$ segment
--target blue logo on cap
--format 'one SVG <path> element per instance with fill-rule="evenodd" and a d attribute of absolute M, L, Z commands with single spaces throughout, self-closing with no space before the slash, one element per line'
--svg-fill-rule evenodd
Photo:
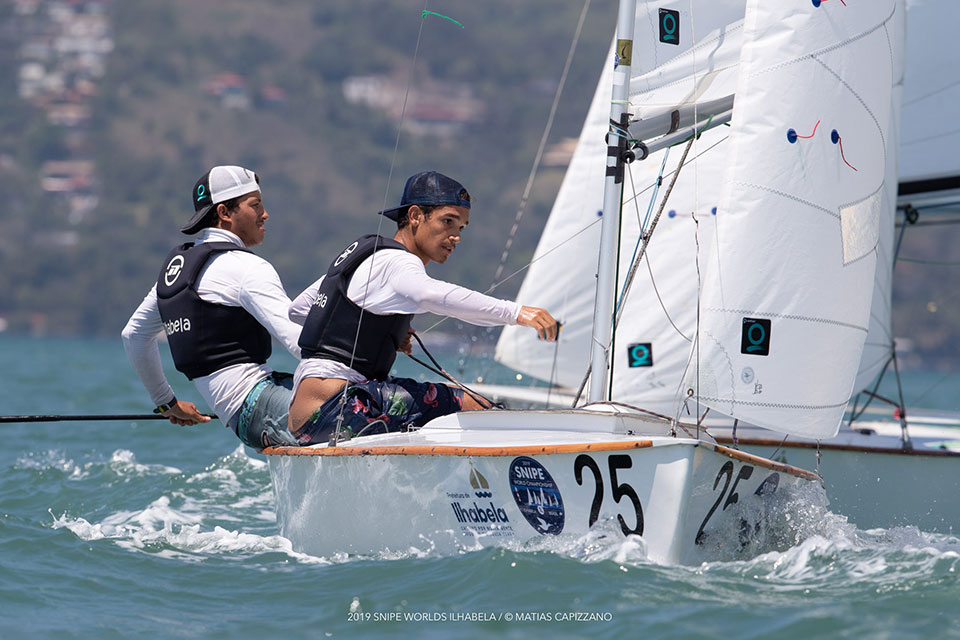
<path fill-rule="evenodd" d="M 206 193 L 205 185 L 202 184 L 198 186 L 197 191 L 197 200 L 198 202 L 208 195 Z"/>

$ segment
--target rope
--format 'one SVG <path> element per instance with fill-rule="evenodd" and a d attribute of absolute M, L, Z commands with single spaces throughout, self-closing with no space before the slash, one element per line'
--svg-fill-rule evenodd
<path fill-rule="evenodd" d="M 550 405 L 550 400 L 552 389 L 556 385 L 555 378 L 559 348 L 559 330 L 555 342 L 553 359 L 550 376 L 546 402 L 546 408 L 549 409 Z"/>
<path fill-rule="evenodd" d="M 692 343 L 692 339 L 683 333 L 672 319 L 663 302 L 656 284 L 654 275 L 652 271 L 652 267 L 650 263 L 649 256 L 645 256 L 645 259 L 650 277 L 651 284 L 665 317 L 667 318 L 671 325 L 682 338 L 688 342 Z"/>
<path fill-rule="evenodd" d="M 500 280 L 527 205 L 534 181 L 539 169 L 563 91 L 591 1 L 585 0 L 582 9 L 554 97 L 545 127 L 540 139 L 537 151 L 510 231 L 503 250 L 491 285 L 484 294 L 489 294 L 497 287 L 529 267 L 532 262 L 523 267 L 504 279 Z M 445 320 L 445 317 L 427 329 L 427 333 Z M 471 359 L 472 351 L 466 355 L 466 359 Z M 485 376 L 489 370 L 489 366 L 481 375 Z"/>
<path fill-rule="evenodd" d="M 641 260 L 645 255 L 650 240 L 653 234 L 683 166 L 689 151 L 694 142 L 693 138 L 687 143 L 677 169 L 674 174 L 658 210 L 651 223 L 649 231 L 641 234 L 643 241 L 639 254 L 631 265 L 621 296 L 621 301 L 617 306 L 614 322 L 614 331 L 621 318 L 624 307 L 622 303 L 629 291 L 633 283 Z"/>
<path fill-rule="evenodd" d="M 410 91 L 419 51 L 425 18 L 433 12 L 427 11 L 427 0 L 425 0 L 412 62 L 405 91 L 395 142 L 387 178 L 381 210 L 386 210 L 390 186 L 395 166 Z M 347 398 L 349 385 L 349 380 L 343 390 L 339 407 L 335 431 L 330 440 L 330 445 L 335 446 L 340 437 Z M 365 309 L 361 306 L 349 367 L 352 369 Z M 364 294 L 364 298 L 368 295 L 373 266 L 379 243 L 375 241 L 373 253 L 370 258 L 370 265 Z M 380 236 L 384 215 L 379 217 L 376 235 Z"/>
<path fill-rule="evenodd" d="M 487 409 L 495 407 L 503 409 L 502 405 L 499 405 L 481 394 L 472 390 L 449 374 L 443 368 L 426 348 L 424 344 L 415 331 L 409 334 L 415 338 L 421 348 L 436 368 L 434 368 L 410 354 L 405 354 L 410 358 L 422 366 L 435 373 L 442 376 L 465 391 L 469 395 L 479 404 Z"/>
<path fill-rule="evenodd" d="M 501 285 L 527 270 L 531 266 L 559 249 L 593 227 L 601 222 L 599 218 L 575 232 L 553 247 L 521 267 L 500 281 L 490 286 L 483 294 L 488 295 Z M 712 150 L 727 139 L 723 138 L 694 156 L 687 164 L 689 164 L 696 160 L 701 156 Z M 425 334 L 434 329 L 449 318 L 443 317 L 421 333 Z M 640 191 L 637 195 L 626 202 L 631 201 L 650 190 L 657 187 L 656 181 L 649 186 Z M 671 171 L 668 175 L 672 176 L 677 171 L 679 171 L 679 166 L 677 170 Z"/>
<path fill-rule="evenodd" d="M 850 416 L 849 425 L 852 429 L 852 424 L 865 412 L 870 405 L 873 399 L 878 397 L 876 393 L 890 364 L 893 360 L 892 354 L 887 360 L 877 378 L 874 386 L 872 390 L 865 390 L 861 393 L 867 394 L 867 400 L 861 409 L 858 412 L 855 404 Z"/>
<path fill-rule="evenodd" d="M 618 324 L 624 308 L 622 304 L 634 280 L 639 262 L 645 255 L 646 249 L 663 211 L 685 161 L 690 148 L 694 142 L 691 138 L 685 149 L 677 168 L 673 173 L 670 185 L 652 222 L 649 232 L 645 233 L 641 232 L 643 243 L 638 256 L 634 259 L 615 312 L 614 325 L 614 333 Z M 592 372 L 592 360 L 575 396 L 572 406 L 576 407 Z M 658 183 L 663 176 L 659 176 L 657 181 Z"/>
<path fill-rule="evenodd" d="M 495 284 L 501 276 L 521 220 L 524 214 L 536 175 L 540 166 L 548 137 L 552 129 L 555 116 L 582 30 L 591 0 L 585 0 L 558 85 L 544 130 L 542 134 L 532 167 L 528 177 L 514 221 L 493 279 Z"/>

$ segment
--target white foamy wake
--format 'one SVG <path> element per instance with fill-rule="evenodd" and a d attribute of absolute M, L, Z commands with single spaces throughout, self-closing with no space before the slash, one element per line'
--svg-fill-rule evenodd
<path fill-rule="evenodd" d="M 281 553 L 302 562 L 323 563 L 328 560 L 295 552 L 289 540 L 279 535 L 261 535 L 234 530 L 215 525 L 209 528 L 201 522 L 202 517 L 182 510 L 172 508 L 168 497 L 162 496 L 140 511 L 123 511 L 112 514 L 101 521 L 91 523 L 81 516 L 53 515 L 53 529 L 66 528 L 84 541 L 112 540 L 120 547 L 130 550 L 152 553 L 162 557 L 199 561 L 209 557 L 222 555 L 247 557 L 267 553 Z"/>
<path fill-rule="evenodd" d="M 61 472 L 71 480 L 85 480 L 94 473 L 103 472 L 124 479 L 182 473 L 178 468 L 163 465 L 141 464 L 136 461 L 133 451 L 118 449 L 112 453 L 109 461 L 94 461 L 78 464 L 74 460 L 67 458 L 62 450 L 35 451 L 18 458 L 15 464 L 15 468 L 36 470 L 42 472 L 53 470 Z"/>
<path fill-rule="evenodd" d="M 143 509 L 119 510 L 99 520 L 65 513 L 58 516 L 51 511 L 53 529 L 67 529 L 84 541 L 108 540 L 125 549 L 185 560 L 201 560 L 215 556 L 246 557 L 267 553 L 281 553 L 302 562 L 313 563 L 330 561 L 294 551 L 289 540 L 281 536 L 248 531 L 234 523 L 253 524 L 253 528 L 276 530 L 273 498 L 265 462 L 248 456 L 241 447 L 199 472 L 177 478 L 181 471 L 172 467 L 139 464 L 131 451 L 115 450 L 109 461 L 87 463 L 88 470 L 112 473 L 120 477 L 141 478 L 163 474 L 173 476 L 167 485 L 160 485 L 166 493 L 151 499 Z M 36 468 L 49 468 L 53 465 L 69 474 L 79 468 L 71 461 L 47 455 L 42 461 L 32 458 L 22 465 L 34 464 Z M 133 486 L 133 490 L 156 494 L 157 482 L 148 482 Z"/>

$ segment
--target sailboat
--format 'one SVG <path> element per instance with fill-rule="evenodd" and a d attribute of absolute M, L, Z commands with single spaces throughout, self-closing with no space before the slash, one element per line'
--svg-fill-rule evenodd
<path fill-rule="evenodd" d="M 826 179 L 822 206 L 854 206 L 841 235 L 836 225 L 815 232 L 837 243 L 844 237 L 852 253 L 823 252 L 810 258 L 813 282 L 783 290 L 782 305 L 825 305 L 838 297 L 829 285 L 841 277 L 872 283 L 875 260 L 869 246 L 876 233 L 876 201 L 883 198 L 894 66 L 886 33 L 902 20 L 902 1 L 884 0 L 839 16 L 818 2 L 772 7 L 760 2 L 703 1 L 695 24 L 661 2 L 621 1 L 617 35 L 577 153 L 561 188 L 561 197 L 581 187 L 578 169 L 603 177 L 602 201 L 580 210 L 592 219 L 574 224 L 576 233 L 563 233 L 548 225 L 536 254 L 554 253 L 561 244 L 597 275 L 588 299 L 572 299 L 582 283 L 576 276 L 565 282 L 571 260 L 551 277 L 571 304 L 558 308 L 568 338 L 588 334 L 587 348 L 576 355 L 590 361 L 588 404 L 575 409 L 467 412 L 438 418 L 418 430 L 357 438 L 328 445 L 267 448 L 281 533 L 299 550 L 321 555 L 499 544 L 525 545 L 552 535 L 584 536 L 594 527 L 614 536 L 639 536 L 650 560 L 669 563 L 692 562 L 729 545 L 740 550 L 776 518 L 770 514 L 792 496 L 820 485 L 817 474 L 720 445 L 694 422 L 679 419 L 684 404 L 709 400 L 701 390 L 671 398 L 658 411 L 632 406 L 619 377 L 655 355 L 641 344 L 624 344 L 622 332 L 643 318 L 628 311 L 617 274 L 617 244 L 648 240 L 650 236 L 630 231 L 626 206 L 631 161 L 636 155 L 666 154 L 670 145 L 691 137 L 685 148 L 698 162 L 728 165 L 703 192 L 705 205 L 719 208 L 718 223 L 728 211 L 751 217 L 772 210 L 767 197 L 784 193 L 777 170 L 792 131 L 824 120 L 841 131 L 846 145 L 868 153 L 855 176 L 834 143 L 802 145 L 789 150 L 816 171 L 798 171 L 789 189 L 814 198 Z M 798 372 L 800 378 L 831 379 L 850 390 L 865 340 L 830 332 L 818 337 L 820 349 L 847 355 L 824 370 Z M 833 95 L 853 81 L 842 61 L 851 52 L 877 60 L 878 71 L 856 99 L 825 100 L 816 113 L 800 114 L 811 96 Z M 764 365 L 750 362 L 772 397 L 780 393 L 776 379 L 805 355 L 775 342 Z M 780 425 L 781 432 L 815 437 L 837 431 L 837 411 L 817 411 Z M 733 162 L 713 159 L 703 146 L 723 136 L 729 149 L 748 149 Z M 867 324 L 870 297 L 864 294 L 834 310 Z M 733 186 L 743 176 L 756 176 L 758 197 L 745 204 Z M 808 380 L 797 393 L 797 403 L 816 404 L 821 386 Z M 742 342 L 738 318 L 734 333 L 718 324 L 711 335 L 715 342 Z M 707 363 L 710 350 L 683 345 L 681 361 Z M 637 125 L 664 128 L 649 144 L 635 145 Z M 714 374 L 709 399 L 730 403 Z M 606 160 L 590 163 L 580 150 L 599 146 Z M 771 100 L 783 108 L 781 114 L 761 114 L 756 106 Z M 650 99 L 640 103 L 630 91 L 635 80 Z M 566 339 L 548 356 L 566 361 Z M 753 252 L 772 241 L 767 237 L 751 239 Z M 747 349 L 765 341 L 747 330 Z M 520 299 L 532 302 L 542 293 L 521 290 Z M 701 297 L 728 295 L 705 285 Z M 769 255 L 768 268 L 789 255 Z M 717 226 L 710 237 L 723 239 L 724 228 Z M 622 362 L 621 351 L 640 364 Z M 700 309 L 695 295 L 689 309 Z M 818 63 L 825 71 L 809 73 Z M 729 129 L 710 126 L 729 122 Z"/>
<path fill-rule="evenodd" d="M 910 524 L 941 532 L 960 526 L 958 452 L 949 448 L 959 438 L 944 425 L 960 423 L 935 416 L 906 430 L 906 422 L 859 422 L 835 431 L 850 398 L 871 383 L 892 361 L 891 297 L 897 181 L 913 202 L 934 190 L 957 190 L 960 167 L 931 167 L 930 158 L 946 158 L 942 138 L 924 130 L 938 120 L 936 106 L 953 85 L 935 75 L 947 63 L 927 45 L 947 28 L 935 2 L 910 2 L 907 67 L 904 72 L 904 7 L 902 3 L 814 3 L 834 21 L 858 20 L 871 13 L 841 62 L 830 58 L 837 49 L 822 48 L 811 52 L 804 73 L 829 73 L 840 79 L 821 92 L 798 100 L 788 86 L 804 79 L 786 74 L 779 76 L 786 84 L 764 95 L 736 81 L 748 61 L 744 36 L 756 14 L 742 0 L 706 3 L 695 19 L 706 35 L 691 39 L 668 61 L 648 51 L 649 68 L 633 79 L 630 101 L 640 120 L 631 127 L 641 149 L 665 112 L 672 129 L 696 106 L 698 127 L 723 118 L 730 104 L 750 117 L 752 126 L 781 127 L 779 164 L 768 165 L 784 179 L 753 186 L 759 172 L 748 163 L 731 173 L 728 165 L 760 151 L 756 143 L 723 128 L 704 130 L 694 148 L 697 160 L 681 168 L 676 150 L 664 149 L 631 166 L 633 191 L 624 200 L 638 215 L 625 216 L 620 273 L 629 273 L 650 223 L 643 212 L 656 203 L 657 187 L 680 172 L 640 266 L 640 274 L 620 313 L 631 320 L 618 328 L 613 393 L 623 400 L 671 415 L 681 397 L 683 415 L 706 428 L 722 442 L 762 455 L 817 469 L 823 474 L 832 508 L 864 528 Z M 590 172 L 591 159 L 606 151 L 590 143 L 603 124 L 590 116 L 519 297 L 555 310 L 566 323 L 562 342 L 549 350 L 510 328 L 502 333 L 496 359 L 533 377 L 546 370 L 554 374 L 549 381 L 572 390 L 580 384 L 591 343 L 578 309 L 594 295 L 590 270 L 571 271 L 569 259 L 591 241 L 587 220 L 597 205 L 599 178 Z M 816 253 L 839 248 L 842 264 L 828 291 L 818 291 L 808 307 L 797 303 L 791 292 L 808 287 Z M 762 189 L 773 191 L 772 216 L 739 215 L 732 205 L 757 199 Z M 811 216 L 801 209 L 816 211 L 835 232 L 816 239 L 808 236 Z M 838 186 L 865 185 L 855 194 L 826 206 L 822 193 Z M 908 142 L 897 154 L 905 74 Z M 771 373 L 772 351 L 796 350 L 782 371 Z M 826 430 L 796 428 L 819 413 L 832 415 Z M 804 193 L 792 186 L 818 168 L 830 168 Z M 775 220 L 761 249 L 742 241 L 759 234 L 768 219 Z M 848 334 L 839 347 L 821 341 L 821 329 Z M 653 3 L 649 17 L 662 17 L 671 3 Z M 889 95 L 889 104 L 861 99 L 870 92 Z M 856 357 L 855 377 L 833 375 L 837 365 L 846 372 Z M 552 275 L 562 264 L 566 276 L 561 284 Z M 856 143 L 847 129 L 865 126 Z M 683 62 L 706 60 L 694 73 Z M 877 64 L 881 56 L 890 59 L 889 73 Z M 839 119 L 859 116 L 857 123 L 838 125 Z M 827 105 L 840 112 L 825 119 Z M 761 205 L 750 205 L 747 213 L 762 211 Z"/>

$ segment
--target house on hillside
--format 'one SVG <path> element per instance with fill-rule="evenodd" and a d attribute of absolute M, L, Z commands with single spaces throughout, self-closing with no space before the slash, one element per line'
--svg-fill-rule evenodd
<path fill-rule="evenodd" d="M 450 137 L 459 133 L 469 124 L 479 121 L 484 111 L 484 104 L 474 97 L 472 86 L 465 83 L 455 83 L 427 80 L 418 84 L 415 91 L 407 92 L 406 82 L 387 76 L 364 75 L 347 77 L 343 83 L 343 94 L 348 103 L 362 105 L 383 112 L 392 120 L 399 121 L 403 117 L 405 130 L 415 135 L 430 135 L 442 137 Z"/>
<path fill-rule="evenodd" d="M 209 95 L 219 98 L 222 107 L 227 109 L 248 110 L 251 105 L 250 95 L 248 91 L 246 78 L 238 73 L 219 73 L 204 84 L 204 91 Z"/>

